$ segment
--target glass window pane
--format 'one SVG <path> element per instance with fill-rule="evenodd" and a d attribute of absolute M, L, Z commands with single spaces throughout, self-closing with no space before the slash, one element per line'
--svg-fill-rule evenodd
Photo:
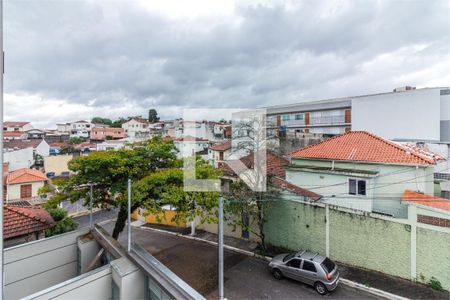
<path fill-rule="evenodd" d="M 317 272 L 314 263 L 313 263 L 309 261 L 305 260 L 303 264 L 303 268 L 302 269 L 307 271 L 316 272 Z"/>
<path fill-rule="evenodd" d="M 352 179 L 349 179 L 349 194 L 354 195 L 356 195 L 356 180 Z"/>
<path fill-rule="evenodd" d="M 359 180 L 358 183 L 358 194 L 361 195 L 366 195 L 366 181 L 362 180 Z"/>

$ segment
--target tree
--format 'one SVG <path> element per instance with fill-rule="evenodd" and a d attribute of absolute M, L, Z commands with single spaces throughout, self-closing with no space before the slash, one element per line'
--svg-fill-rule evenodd
<path fill-rule="evenodd" d="M 93 195 L 93 207 L 106 208 L 113 206 L 119 208 L 119 212 L 113 232 L 113 238 L 117 239 L 120 233 L 124 228 L 127 217 L 127 182 L 128 178 L 135 182 L 159 170 L 176 167 L 178 163 L 176 156 L 177 151 L 172 141 L 166 141 L 159 137 L 155 137 L 150 140 L 137 144 L 131 146 L 131 148 L 90 153 L 88 156 L 80 156 L 73 160 L 69 164 L 69 169 L 75 173 L 67 182 L 63 182 L 59 187 L 60 193 L 56 195 L 59 201 L 68 200 L 73 202 L 82 199 L 86 199 L 86 205 L 89 201 L 89 185 L 94 184 Z M 142 205 L 143 198 L 133 198 L 131 209 L 133 211 Z"/>
<path fill-rule="evenodd" d="M 109 125 L 110 127 L 113 123 L 111 119 L 107 118 L 98 117 L 94 117 L 93 119 L 92 117 L 91 123 L 100 124 Z"/>
<path fill-rule="evenodd" d="M 156 110 L 154 109 L 150 109 L 148 113 L 148 120 L 150 123 L 154 123 L 159 121 L 159 118 Z"/>
<path fill-rule="evenodd" d="M 75 137 L 70 137 L 69 142 L 69 144 L 73 145 L 77 145 L 82 143 L 84 141 L 79 137 L 73 136 Z"/>
<path fill-rule="evenodd" d="M 46 208 L 46 209 L 56 223 L 56 225 L 52 228 L 46 230 L 45 235 L 47 237 L 48 237 L 60 234 L 74 230 L 78 228 L 79 224 L 75 222 L 72 218 L 68 217 L 68 215 L 67 211 L 61 208 L 52 205 L 52 206 Z"/>
<path fill-rule="evenodd" d="M 122 118 L 118 118 L 120 119 L 114 121 L 113 123 L 112 121 L 111 127 L 117 128 L 121 128 L 123 123 L 127 122 L 127 119 L 120 117 Z"/>

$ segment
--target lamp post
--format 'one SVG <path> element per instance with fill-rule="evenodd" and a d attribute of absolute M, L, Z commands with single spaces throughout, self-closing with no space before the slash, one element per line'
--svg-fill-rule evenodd
<path fill-rule="evenodd" d="M 128 182 L 128 210 L 128 229 L 127 247 L 127 251 L 130 252 L 131 248 L 131 209 L 131 180 L 129 177 Z"/>
<path fill-rule="evenodd" d="M 91 182 L 90 187 L 90 200 L 89 204 L 90 216 L 89 221 L 90 219 L 90 229 L 94 228 L 93 227 L 93 185 Z"/>
<path fill-rule="evenodd" d="M 219 254 L 218 252 L 219 258 L 218 275 L 219 281 L 218 286 L 219 284 L 219 300 L 225 299 L 224 296 L 224 254 L 223 250 L 224 246 L 223 237 L 223 194 L 229 192 L 229 185 L 230 179 L 225 177 L 221 177 L 221 191 L 219 195 L 218 216 L 218 248 Z"/>

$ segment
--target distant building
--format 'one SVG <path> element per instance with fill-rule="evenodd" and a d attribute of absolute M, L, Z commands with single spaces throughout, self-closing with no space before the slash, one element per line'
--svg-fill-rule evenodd
<path fill-rule="evenodd" d="M 63 132 L 68 132 L 70 133 L 70 137 L 89 138 L 91 129 L 95 126 L 93 124 L 89 122 L 84 120 L 74 122 L 65 124 L 57 124 L 58 131 Z"/>
<path fill-rule="evenodd" d="M 434 167 L 438 161 L 443 160 L 441 156 L 422 150 L 395 143 L 364 131 L 352 131 L 290 153 L 291 163 L 286 169 L 286 181 L 304 187 L 322 196 L 320 201 L 333 205 L 398 217 L 407 217 L 407 206 L 401 202 L 402 194 L 407 190 L 434 195 Z"/>
<path fill-rule="evenodd" d="M 116 150 L 124 148 L 127 142 L 128 141 L 120 140 L 108 140 L 101 143 L 99 143 L 96 145 L 96 149 L 97 151 Z"/>
<path fill-rule="evenodd" d="M 230 156 L 231 152 L 231 141 L 227 141 L 227 142 L 222 143 L 211 146 L 208 150 L 208 161 L 216 168 L 220 167 L 229 156 Z"/>
<path fill-rule="evenodd" d="M 50 154 L 50 147 L 48 143 L 44 140 L 33 139 L 31 140 L 17 140 L 5 141 L 4 144 L 4 151 L 12 151 L 22 149 L 31 148 L 33 149 L 33 153 L 34 155 L 38 154 L 44 157 L 45 156 L 49 156 Z"/>
<path fill-rule="evenodd" d="M 392 92 L 368 95 L 330 99 L 318 101 L 306 101 L 294 104 L 278 105 L 267 107 L 267 122 L 268 130 L 282 136 L 285 132 L 314 133 L 336 135 L 352 130 L 365 130 L 392 140 L 406 139 L 415 140 L 450 142 L 450 88 L 428 88 L 416 89 L 412 87 L 397 88 Z M 416 120 L 423 120 L 421 123 Z"/>
<path fill-rule="evenodd" d="M 3 122 L 3 130 L 6 132 L 25 132 L 25 131 L 33 129 L 33 126 L 29 123 L 31 122 L 20 122 L 10 121 L 7 121 Z"/>
<path fill-rule="evenodd" d="M 27 138 L 27 133 L 20 131 L 5 131 L 3 134 L 3 136 L 4 140 L 8 140 L 25 139 Z"/>
<path fill-rule="evenodd" d="M 198 154 L 203 155 L 207 158 L 207 152 L 206 152 L 209 145 L 209 144 L 208 140 L 201 138 L 189 136 L 183 136 L 185 137 L 175 138 L 174 137 L 173 141 L 176 147 L 179 151 L 178 155 L 179 157 L 183 157 L 183 153 L 187 153 L 189 155 L 193 155 Z"/>
<path fill-rule="evenodd" d="M 48 180 L 46 176 L 41 172 L 37 170 L 33 169 L 22 168 L 11 172 L 8 175 L 6 184 L 7 186 L 7 202 L 22 200 L 29 200 L 38 197 L 38 189 L 44 186 Z"/>
<path fill-rule="evenodd" d="M 4 205 L 4 213 L 3 217 L 4 229 L 3 235 L 4 239 L 5 247 L 10 247 L 36 240 L 38 240 L 45 237 L 45 230 L 52 228 L 57 224 L 45 209 L 35 206 L 9 205 Z"/>
<path fill-rule="evenodd" d="M 140 118 L 135 117 L 130 119 L 126 122 L 122 124 L 122 127 L 125 133 L 129 138 L 133 140 L 136 139 L 143 139 L 150 138 L 150 125 L 148 121 L 146 119 Z"/>
<path fill-rule="evenodd" d="M 54 173 L 53 176 L 62 176 L 66 175 L 68 176 L 71 172 L 72 173 L 68 168 L 68 163 L 73 159 L 73 155 L 71 154 L 65 154 L 67 155 L 62 155 L 50 156 L 44 157 L 44 169 L 46 174 L 50 173 Z"/>
<path fill-rule="evenodd" d="M 105 127 L 96 127 L 91 129 L 90 139 L 93 140 L 97 141 L 112 140 L 122 139 L 126 137 L 126 136 L 125 132 L 123 128 Z"/>
<path fill-rule="evenodd" d="M 13 149 L 5 149 L 3 155 L 3 160 L 9 164 L 9 170 L 12 171 L 23 168 L 29 168 L 34 165 L 34 161 L 33 148 L 29 147 L 28 148 L 11 150 Z"/>

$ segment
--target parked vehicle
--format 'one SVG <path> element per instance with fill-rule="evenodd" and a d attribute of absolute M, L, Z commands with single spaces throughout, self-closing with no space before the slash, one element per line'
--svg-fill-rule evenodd
<path fill-rule="evenodd" d="M 46 173 L 47 178 L 54 178 L 55 176 L 55 172 L 50 172 Z"/>
<path fill-rule="evenodd" d="M 305 251 L 281 254 L 274 257 L 269 264 L 269 266 L 273 275 L 277 280 L 286 277 L 314 286 L 314 287 L 318 294 L 324 295 L 334 290 L 338 285 L 340 276 L 336 264 L 328 258 L 319 254 Z"/>

